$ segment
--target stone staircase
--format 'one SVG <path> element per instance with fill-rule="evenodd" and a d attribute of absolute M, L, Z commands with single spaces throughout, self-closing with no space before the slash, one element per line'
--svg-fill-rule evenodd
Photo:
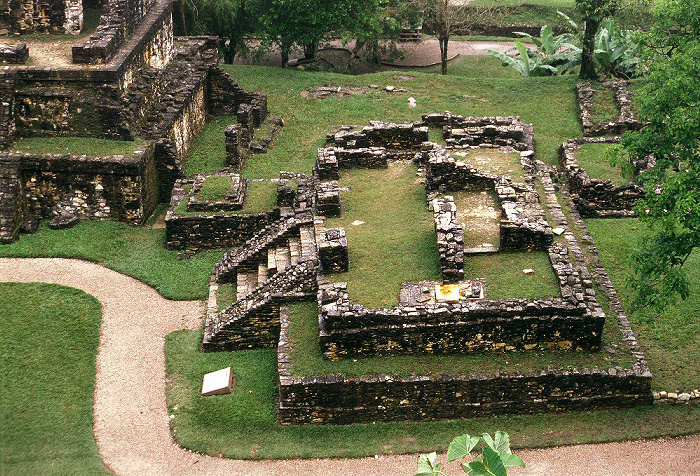
<path fill-rule="evenodd" d="M 302 251 L 300 236 L 298 244 L 295 239 L 290 246 L 289 241 L 295 234 L 299 236 L 301 228 L 306 227 L 313 229 L 313 214 L 309 212 L 296 215 L 284 217 L 272 223 L 264 228 L 238 248 L 228 251 L 219 263 L 215 266 L 213 274 L 215 279 L 220 282 L 231 282 L 240 270 L 257 270 L 260 264 L 266 264 L 268 274 L 273 274 L 280 270 L 286 269 L 292 262 L 292 256 L 300 256 Z M 306 254 L 310 255 L 309 246 L 307 241 Z M 315 246 L 313 240 L 310 245 Z"/>
<path fill-rule="evenodd" d="M 207 351 L 228 350 L 275 346 L 279 337 L 279 307 L 281 303 L 301 299 L 313 299 L 316 293 L 319 264 L 313 226 L 313 217 L 309 212 L 281 219 L 262 230 L 242 246 L 227 253 L 215 267 L 212 279 L 219 283 L 236 281 L 236 302 L 221 312 L 207 314 L 202 350 Z"/>
<path fill-rule="evenodd" d="M 19 160 L 0 156 L 0 243 L 9 243 L 15 240 L 23 221 L 23 205 L 22 188 L 20 180 Z"/>

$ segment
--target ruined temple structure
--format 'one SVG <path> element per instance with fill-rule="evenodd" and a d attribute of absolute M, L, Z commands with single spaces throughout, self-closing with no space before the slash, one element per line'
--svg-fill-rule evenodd
<path fill-rule="evenodd" d="M 92 34 L 79 38 L 65 54 L 73 61 L 64 67 L 50 64 L 9 65 L 0 69 L 0 143 L 4 148 L 0 153 L 0 242 L 15 241 L 20 230 L 32 231 L 39 219 L 65 215 L 89 218 L 111 218 L 139 225 L 150 215 L 159 201 L 168 201 L 175 181 L 183 177 L 183 160 L 195 136 L 201 132 L 210 115 L 227 114 L 246 118 L 242 133 L 248 138 L 267 116 L 266 95 L 244 91 L 218 65 L 217 39 L 213 37 L 174 37 L 172 0 L 103 0 L 100 24 Z M 69 17 L 82 8 L 81 0 L 8 0 L 0 3 L 6 29 L 15 33 L 38 31 L 63 33 L 80 29 L 80 25 L 59 27 L 38 13 Z M 137 141 L 133 151 L 123 155 L 96 157 L 89 154 L 31 154 L 12 151 L 14 139 L 31 136 L 79 136 L 122 141 Z M 20 47 L 8 49 L 9 55 L 22 56 L 26 52 Z"/>
<path fill-rule="evenodd" d="M 14 33 L 18 34 L 41 33 L 74 34 L 79 34 L 83 27 L 83 0 L 1 0 L 0 5 L 0 34 Z"/>
<path fill-rule="evenodd" d="M 525 372 L 461 375 L 370 375 L 360 376 L 299 374 L 295 369 L 295 338 L 291 337 L 289 302 L 314 301 L 318 309 L 318 344 L 324 359 L 333 360 L 389 355 L 491 353 L 497 360 L 499 354 L 554 349 L 567 352 L 599 351 L 606 316 L 599 304 L 593 280 L 574 236 L 557 241 L 540 201 L 546 200 L 550 208 L 556 201 L 547 166 L 535 158 L 532 126 L 515 117 L 467 118 L 446 113 L 427 115 L 415 123 L 372 122 L 369 126 L 345 126 L 328 134 L 326 146 L 320 149 L 311 175 L 281 172 L 276 207 L 265 214 L 263 223 L 248 240 L 240 232 L 252 228 L 248 221 L 263 218 L 243 215 L 185 214 L 181 211 L 197 202 L 193 191 L 198 181 L 178 183 L 166 221 L 172 247 L 206 247 L 207 242 L 222 244 L 227 237 L 234 237 L 235 245 L 213 269 L 201 350 L 211 352 L 269 347 L 277 349 L 278 391 L 278 420 L 284 424 L 337 424 L 399 420 L 439 420 L 507 413 L 532 413 L 651 403 L 651 374 L 629 328 L 619 321 L 632 350 L 628 367 L 547 369 Z M 393 160 L 414 161 L 425 171 L 426 205 L 433 213 L 443 282 L 403 283 L 397 307 L 373 308 L 353 303 L 347 283 L 330 281 L 331 274 L 348 270 L 348 242 L 344 228 L 327 228 L 325 218 L 342 214 L 339 180 L 347 168 L 386 168 Z M 535 250 L 547 253 L 559 286 L 559 295 L 547 298 L 490 300 L 484 293 L 484 280 L 465 275 L 463 231 L 455 219 L 456 205 L 450 193 L 466 190 L 493 191 L 500 207 L 500 245 L 502 250 Z M 519 152 L 524 179 L 520 181 L 482 171 L 454 158 L 450 153 L 467 148 L 498 148 Z M 428 127 L 441 127 L 448 147 L 428 142 Z M 221 286 L 234 286 L 237 299 L 230 305 L 219 302 Z M 555 219 L 565 220 L 559 209 L 549 208 Z M 545 198 L 535 186 L 536 178 L 544 183 Z M 239 179 L 234 177 L 232 181 L 232 193 Z"/>

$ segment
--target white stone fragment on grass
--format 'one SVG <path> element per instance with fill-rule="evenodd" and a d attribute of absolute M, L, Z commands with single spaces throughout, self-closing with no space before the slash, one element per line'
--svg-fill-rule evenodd
<path fill-rule="evenodd" d="M 387 92 L 391 92 L 395 90 L 395 87 L 390 85 L 387 85 L 385 89 Z"/>
<path fill-rule="evenodd" d="M 554 234 L 558 235 L 562 235 L 565 231 L 566 230 L 562 227 L 557 227 L 552 230 Z"/>
<path fill-rule="evenodd" d="M 358 220 L 356 220 L 350 223 L 352 224 L 350 225 L 357 226 L 364 224 L 365 222 Z"/>
<path fill-rule="evenodd" d="M 203 378 L 202 389 L 202 396 L 230 394 L 233 389 L 233 375 L 230 367 L 228 367 L 217 371 L 205 374 Z"/>
<path fill-rule="evenodd" d="M 408 98 L 409 106 L 409 107 L 413 108 L 417 107 L 417 104 L 415 98 L 411 97 Z"/>
<path fill-rule="evenodd" d="M 527 275 L 534 274 L 534 270 L 529 268 L 527 269 L 523 269 L 523 273 Z"/>

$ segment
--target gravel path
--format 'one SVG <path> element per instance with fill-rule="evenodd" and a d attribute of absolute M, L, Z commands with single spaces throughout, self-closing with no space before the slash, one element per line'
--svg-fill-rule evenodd
<path fill-rule="evenodd" d="M 201 302 L 167 301 L 153 289 L 139 281 L 93 263 L 68 259 L 23 259 L 1 258 L 0 263 L 0 282 L 37 282 L 56 283 L 80 289 L 96 297 L 102 304 L 103 312 L 98 353 L 94 411 L 95 418 L 94 431 L 100 453 L 106 465 L 118 474 L 179 475 L 183 474 L 310 475 L 410 475 L 416 470 L 416 455 L 382 456 L 375 458 L 320 460 L 250 461 L 226 460 L 192 453 L 176 445 L 171 438 L 165 399 L 165 370 L 164 343 L 166 334 L 179 329 L 197 329 L 202 325 L 203 307 Z M 513 475 L 650 475 L 700 475 L 700 435 L 685 438 L 575 446 L 517 452 L 529 465 L 525 470 L 511 471 Z"/>

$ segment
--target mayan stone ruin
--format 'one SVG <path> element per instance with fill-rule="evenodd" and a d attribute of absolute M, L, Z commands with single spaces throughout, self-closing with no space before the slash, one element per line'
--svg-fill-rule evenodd
<path fill-rule="evenodd" d="M 169 204 L 164 221 L 166 246 L 186 258 L 201 250 L 227 249 L 211 273 L 201 349 L 205 353 L 273 347 L 277 361 L 277 419 L 282 424 L 339 424 L 400 420 L 438 420 L 511 413 L 531 413 L 651 404 L 651 374 L 623 312 L 604 313 L 594 281 L 597 270 L 587 267 L 582 244 L 571 233 L 557 197 L 560 176 L 536 157 L 534 128 L 517 117 L 467 117 L 444 112 L 423 115 L 411 122 L 372 121 L 368 124 L 336 125 L 318 150 L 313 167 L 303 173 L 280 171 L 279 178 L 250 179 L 242 171 L 254 153 L 260 161 L 284 126 L 284 118 L 271 117 L 264 93 L 244 90 L 218 63 L 217 37 L 174 37 L 172 0 L 105 0 L 98 26 L 65 50 L 67 65 L 34 64 L 32 42 L 0 44 L 0 57 L 7 65 L 0 70 L 0 144 L 0 241 L 8 243 L 36 230 L 40 219 L 51 220 L 55 228 L 73 226 L 79 219 L 111 219 L 142 226 L 161 202 Z M 353 268 L 353 240 L 345 227 L 329 222 L 346 214 L 344 175 L 351 169 L 387 170 L 396 164 L 416 166 L 415 188 L 424 194 L 440 275 L 439 279 L 404 283 L 394 291 L 399 303 L 390 308 L 359 305 L 342 274 Z M 620 328 L 630 349 L 629 366 L 603 369 L 594 366 L 562 370 L 398 376 L 381 371 L 363 376 L 297 373 L 290 303 L 308 302 L 317 309 L 318 328 L 314 336 L 323 359 L 330 362 L 373 356 L 483 354 L 497 360 L 508 354 L 556 349 L 563 352 L 601 352 L 601 338 L 606 321 Z M 530 299 L 490 299 L 486 277 L 472 274 L 465 264 L 471 255 L 516 252 L 539 252 L 548 257 L 557 288 L 557 295 Z M 71 34 L 83 31 L 83 6 L 92 4 L 71 0 L 9 0 L 0 11 L 0 29 L 6 33 Z M 579 140 L 562 145 L 562 164 L 572 190 L 564 197 L 575 202 L 583 216 L 627 216 L 641 191 L 636 184 L 617 188 L 589 178 L 574 160 Z M 186 175 L 183 160 L 211 116 L 236 116 L 218 139 L 225 148 L 226 166 L 217 172 Z M 126 142 L 132 146 L 123 154 L 110 155 L 25 152 L 13 149 L 14 141 L 29 137 L 84 137 Z M 484 199 L 496 230 L 494 242 L 473 243 L 464 223 L 464 192 Z M 584 111 L 591 91 L 580 85 L 581 117 L 588 135 L 637 127 L 623 86 L 613 83 L 621 113 L 616 126 L 590 124 Z M 253 193 L 273 189 L 276 200 L 261 210 L 249 211 L 243 206 Z M 235 289 L 234 302 L 220 303 L 219 288 Z M 503 157 L 510 169 L 491 168 L 488 157 Z M 430 142 L 431 131 L 437 131 L 441 143 Z"/>

